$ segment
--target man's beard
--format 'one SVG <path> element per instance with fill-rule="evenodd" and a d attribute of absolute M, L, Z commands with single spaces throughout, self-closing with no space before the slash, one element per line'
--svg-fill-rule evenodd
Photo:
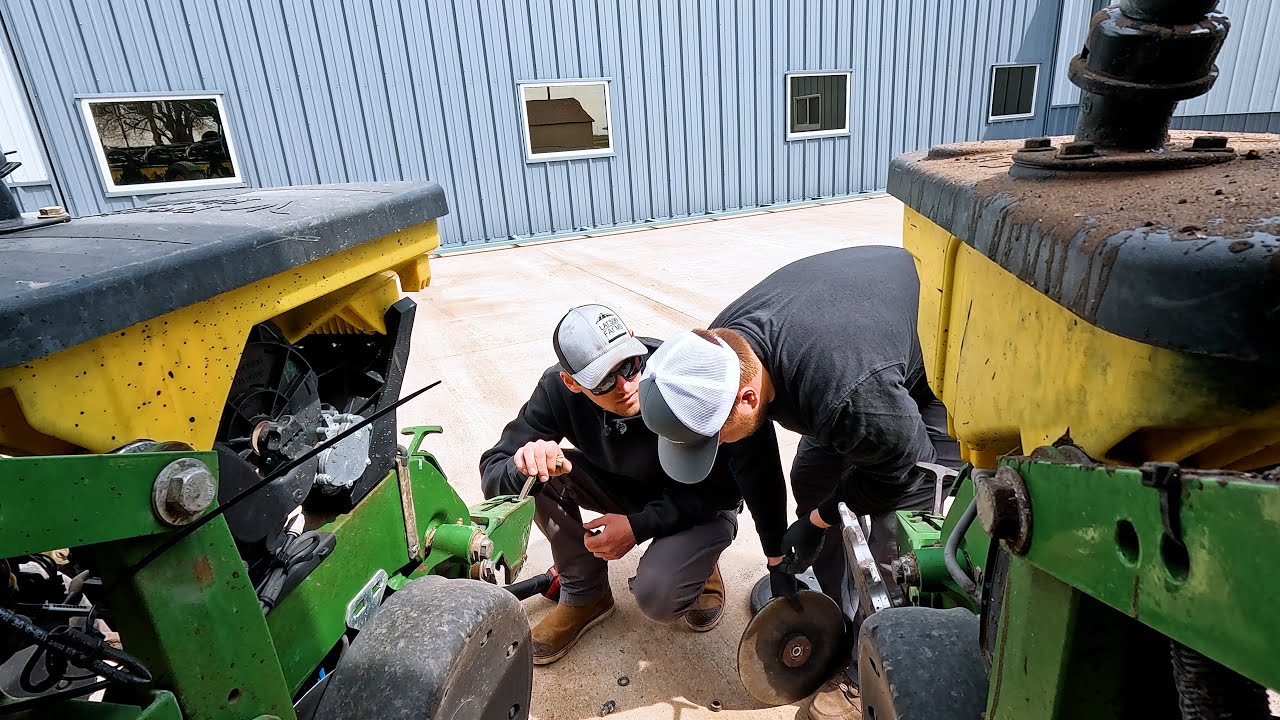
<path fill-rule="evenodd" d="M 766 420 L 766 415 L 763 411 L 748 415 L 741 413 L 735 408 L 731 413 L 726 422 L 725 430 L 732 431 L 734 435 L 743 438 L 751 436 L 761 428 Z"/>

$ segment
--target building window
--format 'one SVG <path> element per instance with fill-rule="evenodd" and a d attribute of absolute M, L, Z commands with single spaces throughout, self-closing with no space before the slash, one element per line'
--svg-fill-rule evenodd
<path fill-rule="evenodd" d="M 221 95 L 169 96 L 83 99 L 81 105 L 108 196 L 166 193 L 243 185 L 241 170 L 226 124 Z"/>
<path fill-rule="evenodd" d="M 800 132 L 821 130 L 821 95 L 806 95 L 794 98 L 792 104 L 792 126 L 793 132 Z"/>
<path fill-rule="evenodd" d="M 1038 81 L 1039 65 L 1002 65 L 992 67 L 992 80 L 988 123 L 992 122 L 1022 119 L 1034 117 L 1034 104 Z"/>
<path fill-rule="evenodd" d="M 526 157 L 528 162 L 536 162 L 613 155 L 611 111 L 608 80 L 520 83 L 519 90 L 525 133 Z"/>
<path fill-rule="evenodd" d="M 849 98 L 850 72 L 819 72 L 815 73 L 791 73 L 786 76 L 788 98 L 787 111 L 787 140 L 840 135 L 847 135 L 849 131 Z"/>

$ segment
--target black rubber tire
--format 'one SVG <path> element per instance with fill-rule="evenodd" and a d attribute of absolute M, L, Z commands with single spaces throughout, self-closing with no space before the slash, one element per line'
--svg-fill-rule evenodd
<path fill-rule="evenodd" d="M 386 600 L 358 635 L 334 672 L 316 713 L 317 720 L 366 720 L 373 717 L 391 720 L 424 720 L 431 718 L 458 720 L 521 720 L 529 717 L 533 669 L 529 622 L 519 602 L 506 590 L 484 582 L 428 576 L 411 582 Z"/>
<path fill-rule="evenodd" d="M 986 706 L 988 689 L 988 676 L 983 663 L 978 642 L 979 620 L 975 614 L 963 608 L 944 610 L 914 607 L 888 609 L 874 614 L 864 621 L 860 632 L 858 652 L 859 676 L 864 720 L 981 720 Z"/>

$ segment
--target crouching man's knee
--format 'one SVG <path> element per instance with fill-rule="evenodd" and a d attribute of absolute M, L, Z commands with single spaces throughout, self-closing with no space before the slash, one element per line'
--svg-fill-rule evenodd
<path fill-rule="evenodd" d="M 654 573 L 647 576 L 642 575 L 632 579 L 630 583 L 630 588 L 640 610 L 645 617 L 653 621 L 664 623 L 673 622 L 684 614 L 693 605 L 691 600 L 677 597 L 678 591 L 672 577 Z"/>

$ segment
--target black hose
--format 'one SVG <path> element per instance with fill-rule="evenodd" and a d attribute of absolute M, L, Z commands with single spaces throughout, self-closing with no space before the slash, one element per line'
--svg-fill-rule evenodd
<path fill-rule="evenodd" d="M 537 595 L 546 593 L 552 586 L 554 579 L 550 573 L 546 573 L 504 587 L 504 588 L 518 599 L 521 600 Z"/>
<path fill-rule="evenodd" d="M 976 496 L 961 516 L 957 524 L 947 539 L 944 550 L 944 557 L 945 563 L 951 577 L 966 593 L 972 600 L 979 601 L 976 583 L 958 563 L 958 552 L 959 544 L 971 526 L 976 517 L 977 509 L 977 501 Z"/>
<path fill-rule="evenodd" d="M 37 626 L 25 617 L 0 606 L 0 622 L 39 647 L 41 651 L 50 654 L 45 666 L 52 676 L 59 667 L 65 673 L 64 664 L 69 661 L 78 667 L 92 672 L 114 682 L 136 686 L 150 684 L 153 676 L 143 664 L 127 652 L 110 646 L 101 638 L 92 636 L 83 631 L 64 626 L 49 631 Z M 34 666 L 34 657 L 24 672 L 29 683 L 29 672 Z"/>

